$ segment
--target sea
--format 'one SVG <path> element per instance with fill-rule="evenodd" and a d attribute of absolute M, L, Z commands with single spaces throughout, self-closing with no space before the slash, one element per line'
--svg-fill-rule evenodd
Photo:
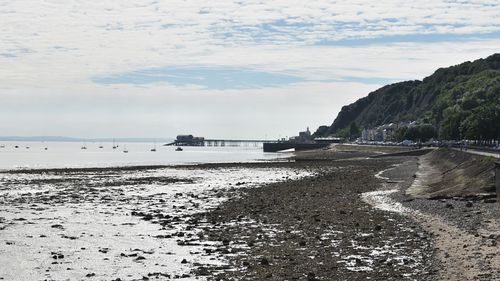
<path fill-rule="evenodd" d="M 176 151 L 176 146 L 165 146 L 161 144 L 132 142 L 114 144 L 110 142 L 102 143 L 58 142 L 0 142 L 0 170 L 12 169 L 63 168 L 105 167 L 154 165 L 177 165 L 211 163 L 256 162 L 283 159 L 289 157 L 290 153 L 263 153 L 262 144 L 255 147 L 252 143 L 248 146 L 202 147 L 182 147 L 183 151 Z M 113 148 L 114 145 L 119 147 Z"/>

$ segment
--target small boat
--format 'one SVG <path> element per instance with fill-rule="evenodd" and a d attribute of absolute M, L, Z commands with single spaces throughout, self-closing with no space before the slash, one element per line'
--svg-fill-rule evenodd
<path fill-rule="evenodd" d="M 182 151 L 184 150 L 180 147 L 178 147 L 174 150 L 177 151 Z"/>
<path fill-rule="evenodd" d="M 156 143 L 154 143 L 154 147 L 151 149 L 149 150 L 152 152 L 156 152 Z"/>
<path fill-rule="evenodd" d="M 81 147 L 82 150 L 86 150 L 87 148 L 85 145 Z"/>
<path fill-rule="evenodd" d="M 16 149 L 20 147 L 17 145 L 16 144 L 14 148 L 16 148 Z"/>
<path fill-rule="evenodd" d="M 125 145 L 123 152 L 124 153 L 128 153 L 129 152 L 127 148 L 126 147 Z"/>

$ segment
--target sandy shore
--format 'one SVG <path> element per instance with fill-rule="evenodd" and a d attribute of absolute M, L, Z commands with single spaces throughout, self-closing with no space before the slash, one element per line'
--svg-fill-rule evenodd
<path fill-rule="evenodd" d="M 187 167 L 142 167 L 134 168 L 47 170 L 6 173 L 1 180 L 0 236 L 4 244 L 0 246 L 0 257 L 2 264 L 16 263 L 8 270 L 0 268 L 0 280 L 25 280 L 21 276 L 52 280 L 288 280 L 500 280 L 499 242 L 499 205 L 482 201 L 407 199 L 404 191 L 413 184 L 418 168 L 418 158 L 413 156 L 369 158 L 384 153 L 402 152 L 399 148 L 358 148 L 346 146 L 334 149 L 300 153 L 294 161 L 274 163 L 210 164 Z M 30 270 L 32 275 L 15 271 Z"/>

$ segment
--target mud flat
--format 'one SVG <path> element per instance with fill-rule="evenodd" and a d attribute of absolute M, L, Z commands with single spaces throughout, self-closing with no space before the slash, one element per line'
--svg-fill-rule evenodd
<path fill-rule="evenodd" d="M 226 263 L 223 258 L 216 259 L 210 252 L 216 249 L 217 242 L 200 242 L 198 238 L 200 234 L 194 214 L 212 209 L 234 195 L 238 188 L 250 188 L 267 183 L 310 176 L 311 172 L 290 167 L 261 166 L 245 167 L 234 165 L 216 166 L 207 167 L 159 167 L 28 170 L 0 173 L 0 280 L 139 280 L 158 279 L 163 280 L 178 279 L 182 280 L 205 279 L 194 275 L 193 270 L 203 264 L 222 268 Z"/>

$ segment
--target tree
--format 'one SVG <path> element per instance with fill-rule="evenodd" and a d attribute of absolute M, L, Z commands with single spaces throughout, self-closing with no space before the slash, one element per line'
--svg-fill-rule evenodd
<path fill-rule="evenodd" d="M 348 126 L 337 131 L 337 136 L 341 137 L 342 138 L 352 140 L 360 136 L 361 131 L 355 122 L 351 122 Z"/>
<path fill-rule="evenodd" d="M 349 130 L 350 138 L 352 139 L 360 136 L 360 130 L 356 123 L 357 122 L 351 122 L 349 126 Z"/>
<path fill-rule="evenodd" d="M 396 129 L 393 135 L 393 140 L 397 142 L 400 142 L 404 140 L 405 135 L 408 128 L 409 127 L 404 126 Z"/>

